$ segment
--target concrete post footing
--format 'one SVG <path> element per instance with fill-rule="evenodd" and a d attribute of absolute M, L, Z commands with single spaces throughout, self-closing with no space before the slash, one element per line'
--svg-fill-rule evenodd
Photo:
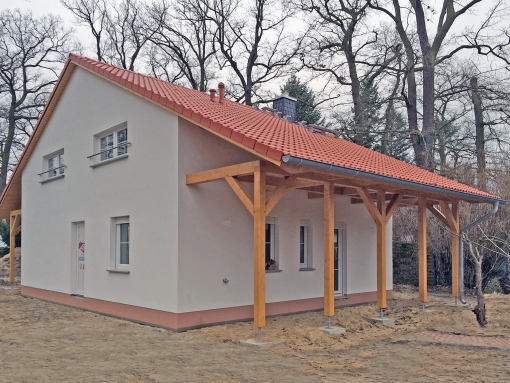
<path fill-rule="evenodd" d="M 346 329 L 344 328 L 332 326 L 328 327 L 329 326 L 325 326 L 323 327 L 319 327 L 319 331 L 320 330 L 330 335 L 342 335 L 346 333 Z"/>
<path fill-rule="evenodd" d="M 280 340 L 274 341 L 259 341 L 256 339 L 249 339 L 245 341 L 240 341 L 240 344 L 247 346 L 249 346 L 261 348 L 269 348 L 277 346 L 286 342 L 285 338 Z"/>

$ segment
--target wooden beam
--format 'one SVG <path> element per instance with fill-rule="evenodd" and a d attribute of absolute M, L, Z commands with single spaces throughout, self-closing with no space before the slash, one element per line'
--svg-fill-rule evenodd
<path fill-rule="evenodd" d="M 15 241 L 16 231 L 19 225 L 20 220 L 21 216 L 21 210 L 11 211 L 10 220 L 10 277 L 10 282 L 11 284 L 15 282 L 15 262 L 16 264 L 15 255 Z"/>
<path fill-rule="evenodd" d="M 213 169 L 186 175 L 186 184 L 189 185 L 217 180 L 225 178 L 229 176 L 233 177 L 238 175 L 253 174 L 255 166 L 260 166 L 260 161 L 253 161 L 250 162 Z"/>
<path fill-rule="evenodd" d="M 363 201 L 373 219 L 376 223 L 382 223 L 382 215 L 373 202 L 371 197 L 370 194 L 367 189 L 363 187 L 364 188 L 357 188 L 358 193 L 360 197 Z"/>
<path fill-rule="evenodd" d="M 437 209 L 432 203 L 428 202 L 426 206 L 427 206 L 428 210 L 441 222 L 442 222 L 444 226 L 451 230 L 450 224 L 447 219 L 442 212 Z"/>
<path fill-rule="evenodd" d="M 248 210 L 253 217 L 254 211 L 254 206 L 253 198 L 245 188 L 243 184 L 239 181 L 231 176 L 227 176 L 225 179 L 232 189 L 236 194 Z"/>
<path fill-rule="evenodd" d="M 418 252 L 419 274 L 419 300 L 424 303 L 427 302 L 427 246 L 426 223 L 426 217 L 427 203 L 425 199 L 420 199 L 418 205 Z"/>
<path fill-rule="evenodd" d="M 386 201 L 386 194 L 385 190 L 381 189 L 377 191 L 377 207 L 376 211 L 378 211 L 380 218 L 380 222 L 377 226 L 377 283 L 378 305 L 380 309 L 384 309 L 387 307 L 386 290 L 386 247 L 386 229 L 387 219 L 386 214 L 387 210 Z"/>
<path fill-rule="evenodd" d="M 312 192 L 308 192 L 308 199 L 320 199 L 324 198 L 324 194 L 322 193 Z"/>
<path fill-rule="evenodd" d="M 297 176 L 293 175 L 282 181 L 280 185 L 276 188 L 268 198 L 266 204 L 265 208 L 265 212 L 266 216 L 268 215 L 280 200 L 288 189 L 294 184 Z"/>
<path fill-rule="evenodd" d="M 334 197 L 334 184 L 330 182 L 324 185 L 324 315 L 329 317 L 334 316 Z"/>
<path fill-rule="evenodd" d="M 376 222 L 377 230 L 377 293 L 378 307 L 381 309 L 386 309 L 387 305 L 386 300 L 386 223 Z"/>
<path fill-rule="evenodd" d="M 459 202 L 452 203 L 452 215 L 456 224 L 455 228 L 452 231 L 452 247 L 451 251 L 452 255 L 452 296 L 456 297 L 460 297 L 460 215 Z"/>
<path fill-rule="evenodd" d="M 258 328 L 264 327 L 266 323 L 265 306 L 265 227 L 265 220 L 266 216 L 265 212 L 266 200 L 265 174 L 260 166 L 254 166 L 254 215 L 253 213 L 254 220 L 254 326 Z"/>
<path fill-rule="evenodd" d="M 403 195 L 401 194 L 394 194 L 389 203 L 386 209 L 386 213 L 387 219 L 391 218 L 396 209 L 401 201 L 403 197 Z"/>
<path fill-rule="evenodd" d="M 449 207 L 444 201 L 440 201 L 440 204 L 442 212 L 446 219 L 447 219 L 448 225 L 451 231 L 454 231 L 458 224 L 458 223 L 455 218 L 452 211 Z"/>
<path fill-rule="evenodd" d="M 20 233 L 22 228 L 21 225 L 16 229 L 16 235 Z"/>

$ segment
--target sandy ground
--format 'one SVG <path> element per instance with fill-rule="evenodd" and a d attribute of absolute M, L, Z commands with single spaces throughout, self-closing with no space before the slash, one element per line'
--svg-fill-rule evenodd
<path fill-rule="evenodd" d="M 286 343 L 271 349 L 255 349 L 240 345 L 238 341 L 254 337 L 256 333 L 251 322 L 222 325 L 180 333 L 137 324 L 34 299 L 21 297 L 17 289 L 0 288 L 0 353 L 1 363 L 0 382 L 432 382 L 510 382 L 510 348 L 452 346 L 419 341 L 413 337 L 419 331 L 425 331 L 510 337 L 510 296 L 494 295 L 487 296 L 488 326 L 480 329 L 471 310 L 448 306 L 454 299 L 432 295 L 427 308 L 438 310 L 434 313 L 420 313 L 415 288 L 399 287 L 386 315 L 397 320 L 394 326 L 373 325 L 369 319 L 378 313 L 375 304 L 338 309 L 331 324 L 347 328 L 346 336 L 329 336 L 316 329 L 326 323 L 323 314 L 316 312 L 269 318 L 263 334 L 265 340 L 286 339 Z"/>

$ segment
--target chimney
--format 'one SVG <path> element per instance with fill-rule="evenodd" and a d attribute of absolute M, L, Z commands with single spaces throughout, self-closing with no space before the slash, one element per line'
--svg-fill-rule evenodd
<path fill-rule="evenodd" d="M 225 87 L 224 83 L 220 82 L 218 85 L 219 91 L 219 103 L 223 105 L 224 103 L 224 89 Z"/>
<path fill-rule="evenodd" d="M 215 89 L 211 89 L 209 90 L 210 94 L 210 100 L 211 102 L 215 102 L 216 92 L 216 90 Z"/>
<path fill-rule="evenodd" d="M 297 99 L 291 97 L 286 93 L 278 97 L 273 100 L 273 108 L 281 112 L 283 116 L 288 116 L 288 122 L 295 122 L 296 118 L 296 111 Z"/>

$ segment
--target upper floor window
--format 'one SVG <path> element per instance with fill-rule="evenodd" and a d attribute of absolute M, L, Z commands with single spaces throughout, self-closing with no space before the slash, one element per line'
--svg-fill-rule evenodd
<path fill-rule="evenodd" d="M 110 159 L 115 156 L 119 156 L 127 153 L 127 126 L 116 131 L 110 133 L 100 138 L 100 160 L 102 161 Z"/>
<path fill-rule="evenodd" d="M 94 135 L 94 140 L 93 144 L 95 153 L 87 157 L 93 161 L 92 168 L 120 159 L 127 158 L 128 154 L 128 146 L 131 144 L 128 141 L 128 130 L 127 121 L 118 125 Z"/>
<path fill-rule="evenodd" d="M 41 176 L 41 183 L 54 179 L 60 178 L 65 175 L 65 170 L 66 166 L 64 160 L 64 149 L 60 149 L 43 157 L 43 172 L 38 174 Z"/>
<path fill-rule="evenodd" d="M 55 177 L 55 176 L 64 174 L 64 168 L 65 170 L 64 161 L 64 153 L 62 153 L 48 159 L 48 178 Z"/>

